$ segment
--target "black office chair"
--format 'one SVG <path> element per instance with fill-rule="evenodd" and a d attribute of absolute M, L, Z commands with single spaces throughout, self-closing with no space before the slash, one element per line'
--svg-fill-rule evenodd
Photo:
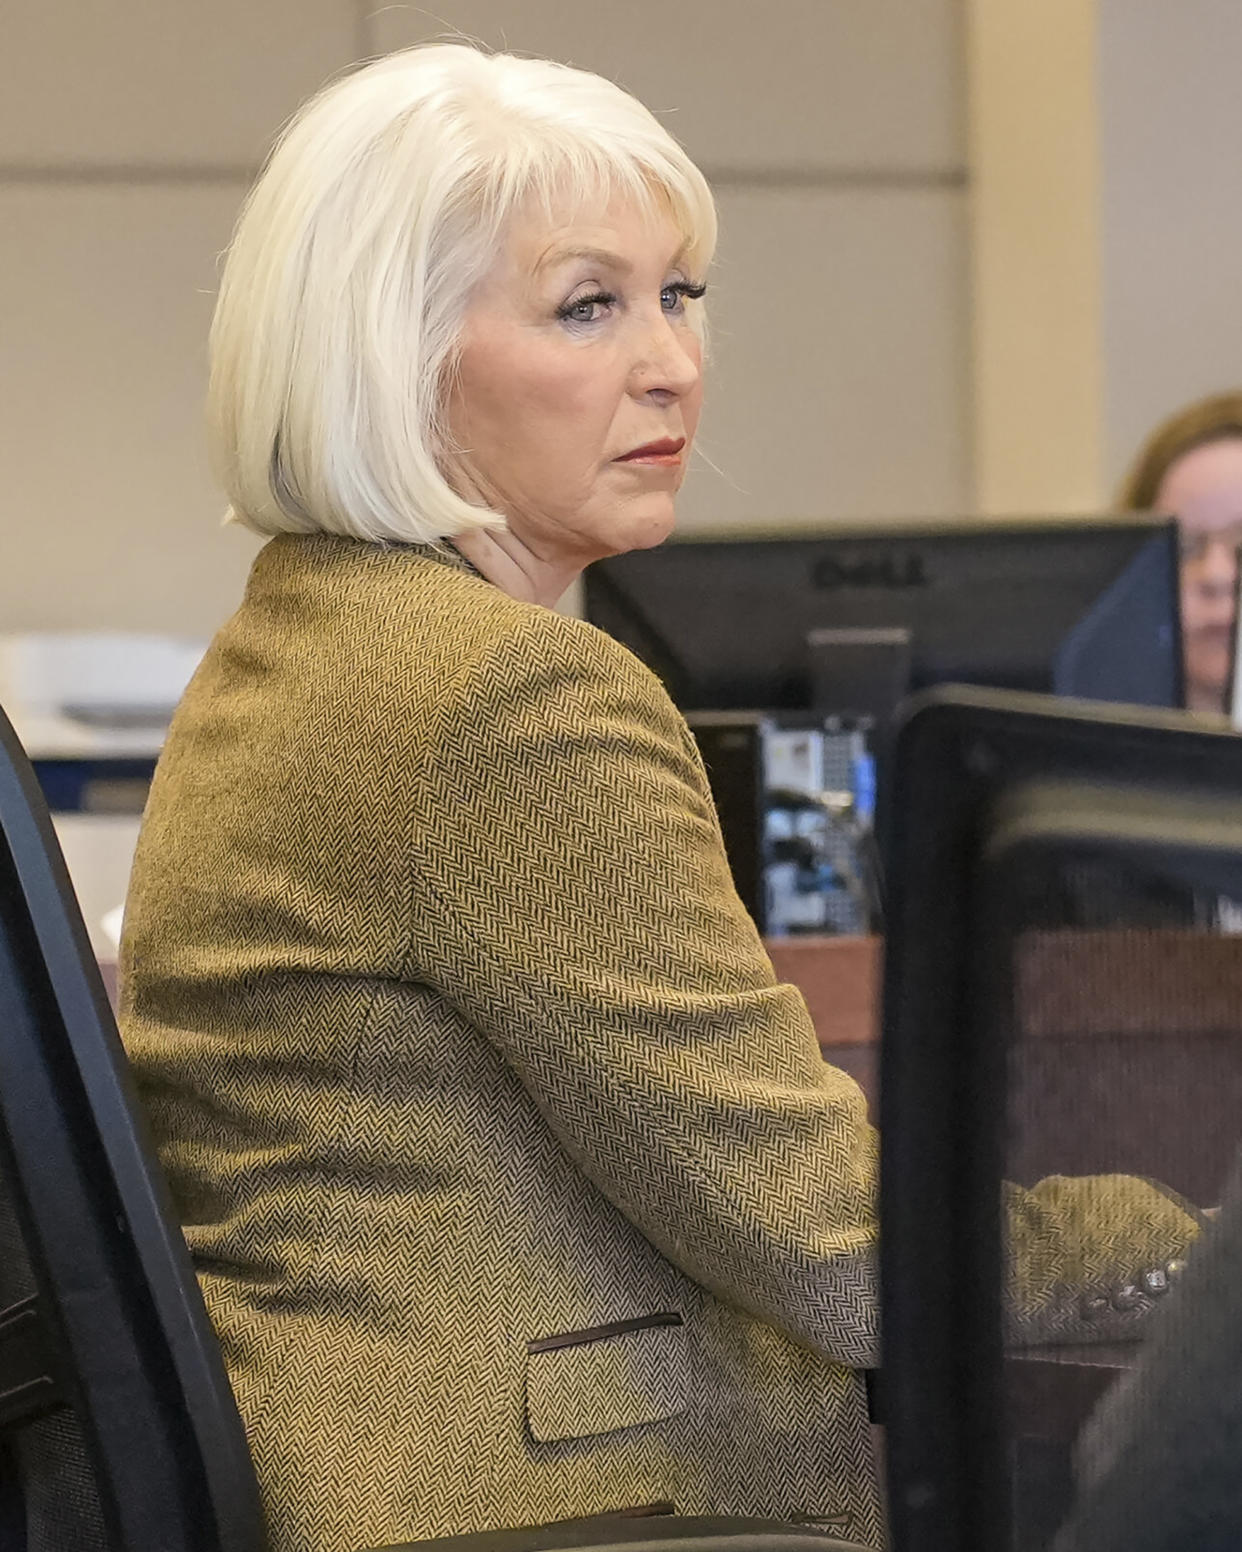
<path fill-rule="evenodd" d="M 142 1123 L 121 1045 L 42 795 L 11 726 L 0 712 L 0 1552 L 261 1552 L 266 1544 L 261 1504 L 244 1433 L 188 1254 Z M 748 1520 L 670 1517 L 574 1523 L 415 1542 L 405 1552 L 609 1552 L 850 1552 L 814 1529 Z"/>
<path fill-rule="evenodd" d="M 1144 1175 L 1203 1207 L 1220 1200 L 1242 1137 L 1242 945 L 1235 902 L 1242 898 L 1242 740 L 1224 724 L 1188 716 L 965 689 L 932 693 L 915 705 L 896 738 L 886 850 L 889 915 L 881 1066 L 883 1395 L 892 1533 L 902 1552 L 1032 1552 L 1052 1545 L 1061 1521 L 1076 1512 L 1075 1432 L 1109 1388 L 1141 1362 L 1145 1335 L 1158 1330 L 1181 1257 L 1087 1287 L 1071 1281 L 1055 1292 L 1062 1306 L 1046 1331 L 1019 1330 L 1005 1301 L 1001 1181 L 1030 1186 L 1045 1175 Z"/>

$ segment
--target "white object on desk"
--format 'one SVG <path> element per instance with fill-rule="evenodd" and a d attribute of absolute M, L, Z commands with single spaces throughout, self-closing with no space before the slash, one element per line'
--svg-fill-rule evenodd
<path fill-rule="evenodd" d="M 125 632 L 0 634 L 0 701 L 31 760 L 154 757 L 162 745 L 168 719 L 205 650 L 203 641 Z"/>
<path fill-rule="evenodd" d="M 112 950 L 111 958 L 115 958 L 119 949 L 123 924 L 124 908 L 122 904 L 105 913 L 100 924 L 103 937 Z"/>
<path fill-rule="evenodd" d="M 115 961 L 120 910 L 127 891 L 140 824 L 139 816 L 72 813 L 54 813 L 53 822 L 96 958 Z"/>

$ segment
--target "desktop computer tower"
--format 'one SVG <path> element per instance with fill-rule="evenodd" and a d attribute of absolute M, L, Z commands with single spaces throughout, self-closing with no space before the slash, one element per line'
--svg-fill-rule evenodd
<path fill-rule="evenodd" d="M 874 767 L 863 730 L 807 715 L 776 717 L 754 712 L 699 712 L 688 718 L 706 767 L 737 892 L 759 928 L 767 936 L 865 933 L 873 928 L 869 846 L 874 797 Z"/>
<path fill-rule="evenodd" d="M 747 712 L 727 713 L 693 713 L 688 720 L 706 768 L 738 897 L 761 929 L 765 928 L 763 901 L 764 768 L 763 717 Z"/>

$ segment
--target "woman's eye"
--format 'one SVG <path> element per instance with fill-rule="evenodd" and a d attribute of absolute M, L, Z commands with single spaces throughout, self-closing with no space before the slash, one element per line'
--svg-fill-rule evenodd
<path fill-rule="evenodd" d="M 680 281 L 664 287 L 661 292 L 661 305 L 664 311 L 674 313 L 683 312 L 686 299 L 699 299 L 706 293 L 706 285 L 694 285 L 688 282 Z"/>
<path fill-rule="evenodd" d="M 616 297 L 606 293 L 597 293 L 565 304 L 559 309 L 557 315 L 561 320 L 579 324 L 587 324 L 599 321 L 603 310 L 613 305 Z"/>

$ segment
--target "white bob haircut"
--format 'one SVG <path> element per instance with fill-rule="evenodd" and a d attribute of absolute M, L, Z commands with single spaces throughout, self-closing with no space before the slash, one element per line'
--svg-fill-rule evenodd
<path fill-rule="evenodd" d="M 599 76 L 553 63 L 448 44 L 413 48 L 381 59 L 328 86 L 304 106 L 283 133 L 245 203 L 226 259 L 212 330 L 208 420 L 214 469 L 230 500 L 229 518 L 261 534 L 326 532 L 375 541 L 422 544 L 502 522 L 500 515 L 462 499 L 446 481 L 445 399 L 471 292 L 493 264 L 508 218 L 534 195 L 546 202 L 620 195 L 668 213 L 686 237 L 686 261 L 701 277 L 715 250 L 716 214 L 708 183 L 673 138 L 640 102 Z"/>

